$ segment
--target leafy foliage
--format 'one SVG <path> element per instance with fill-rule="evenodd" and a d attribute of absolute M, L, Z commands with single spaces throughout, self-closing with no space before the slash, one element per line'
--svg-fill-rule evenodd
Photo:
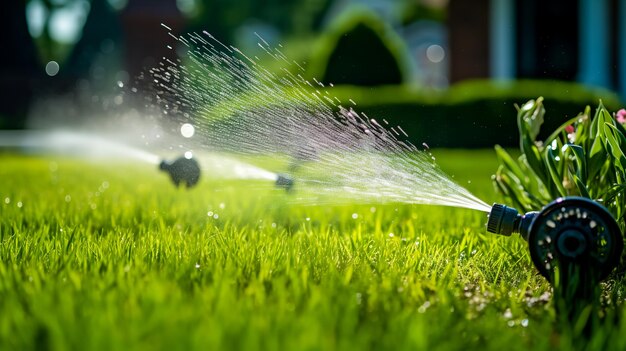
<path fill-rule="evenodd" d="M 556 198 L 566 196 L 582 196 L 596 200 L 604 204 L 617 218 L 622 230 L 625 224 L 626 204 L 624 191 L 626 187 L 626 132 L 624 128 L 604 106 L 601 101 L 592 119 L 589 105 L 583 112 L 563 123 L 543 141 L 536 139 L 544 120 L 545 110 L 542 97 L 535 100 L 531 100 L 518 108 L 518 123 L 521 155 L 516 161 L 501 146 L 495 146 L 500 165 L 493 179 L 497 190 L 510 200 L 514 206 L 521 210 L 527 211 L 539 209 Z"/>

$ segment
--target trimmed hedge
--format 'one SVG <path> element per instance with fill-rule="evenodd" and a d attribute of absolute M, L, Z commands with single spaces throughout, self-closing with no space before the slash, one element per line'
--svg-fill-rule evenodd
<path fill-rule="evenodd" d="M 417 146 L 426 143 L 429 147 L 454 148 L 491 148 L 496 144 L 506 147 L 518 147 L 518 133 L 515 104 L 519 105 L 543 95 L 547 112 L 539 139 L 546 137 L 566 120 L 578 114 L 588 105 L 595 109 L 600 99 L 609 111 L 615 111 L 622 107 L 619 97 L 613 92 L 602 89 L 591 89 L 577 83 L 533 80 L 516 81 L 505 84 L 483 80 L 459 83 L 444 92 L 422 91 L 402 85 L 377 87 L 337 86 L 328 89 L 330 95 L 338 98 L 346 108 L 352 107 L 357 111 L 377 120 L 382 125 L 386 119 L 389 128 L 398 125 L 409 135 L 406 139 Z M 269 100 L 259 96 L 252 91 L 224 101 L 205 109 L 204 118 L 211 123 L 220 123 L 226 119 L 237 118 L 238 112 L 274 106 L 298 104 L 300 90 L 291 91 L 287 89 L 279 100 Z M 350 100 L 357 102 L 355 107 Z"/>
<path fill-rule="evenodd" d="M 313 51 L 308 70 L 308 76 L 316 78 L 323 83 L 346 84 L 365 86 L 400 84 L 407 82 L 410 70 L 408 52 L 402 41 L 392 29 L 372 12 L 358 8 L 345 13 L 336 20 L 320 39 Z"/>
<path fill-rule="evenodd" d="M 583 111 L 586 105 L 596 107 L 600 99 L 610 111 L 615 111 L 621 107 L 621 102 L 615 93 L 602 89 L 590 89 L 577 83 L 548 81 L 526 81 L 510 82 L 505 84 L 491 81 L 470 81 L 457 84 L 445 92 L 435 93 L 422 92 L 403 87 L 390 86 L 373 89 L 358 87 L 337 87 L 330 92 L 343 101 L 354 100 L 357 104 L 354 109 L 380 121 L 384 119 L 392 126 L 399 125 L 409 136 L 408 140 L 418 146 L 425 142 L 429 147 L 491 148 L 496 144 L 507 147 L 518 147 L 518 134 L 515 104 L 519 105 L 543 95 L 547 112 L 540 139 L 556 128 L 565 121 Z"/>

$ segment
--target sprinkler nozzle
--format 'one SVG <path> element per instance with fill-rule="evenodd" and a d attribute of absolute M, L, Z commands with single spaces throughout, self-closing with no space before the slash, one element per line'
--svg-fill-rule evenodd
<path fill-rule="evenodd" d="M 200 176 L 200 168 L 197 161 L 191 157 L 182 156 L 171 162 L 164 160 L 159 164 L 159 169 L 168 173 L 173 183 L 178 187 L 181 183 L 185 184 L 188 189 L 194 186 L 198 183 Z"/>
<path fill-rule="evenodd" d="M 290 176 L 283 174 L 278 174 L 277 177 L 275 184 L 276 187 L 285 189 L 286 192 L 290 192 L 292 189 L 294 184 L 294 180 Z"/>
<path fill-rule="evenodd" d="M 538 212 L 529 212 L 521 216 L 516 209 L 500 204 L 494 204 L 488 216 L 487 231 L 491 233 L 509 236 L 514 233 L 518 233 L 527 241 L 531 222 Z"/>

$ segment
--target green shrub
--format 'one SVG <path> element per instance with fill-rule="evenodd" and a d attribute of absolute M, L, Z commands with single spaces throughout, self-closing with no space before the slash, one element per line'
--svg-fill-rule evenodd
<path fill-rule="evenodd" d="M 390 127 L 398 125 L 408 134 L 408 141 L 419 146 L 424 143 L 431 147 L 489 148 L 496 144 L 506 147 L 514 147 L 518 145 L 517 126 L 515 115 L 515 106 L 539 95 L 543 96 L 550 111 L 544 122 L 543 131 L 555 129 L 564 121 L 577 115 L 581 106 L 596 104 L 600 98 L 609 110 L 616 110 L 621 107 L 620 99 L 613 93 L 606 90 L 593 90 L 576 83 L 545 81 L 518 81 L 504 85 L 489 81 L 473 81 L 454 85 L 449 90 L 437 92 L 418 90 L 404 85 L 384 86 L 373 88 L 350 86 L 337 86 L 329 89 L 329 94 L 338 98 L 344 107 L 351 107 L 384 124 L 385 119 Z M 273 99 L 268 99 L 251 91 L 206 107 L 204 118 L 208 121 L 217 121 L 230 118 L 240 112 L 279 105 L 287 106 L 297 104 L 303 92 L 298 89 L 292 90 L 286 89 Z M 547 133 L 540 133 L 538 139 L 547 137 Z M 357 102 L 355 107 L 350 100 Z"/>
<path fill-rule="evenodd" d="M 407 50 L 397 35 L 380 19 L 374 14 L 368 11 L 357 9 L 348 12 L 341 16 L 322 36 L 310 60 L 309 75 L 325 83 L 371 86 L 390 84 L 401 84 L 407 81 L 409 73 L 409 62 Z"/>
<path fill-rule="evenodd" d="M 409 136 L 409 141 L 417 145 L 425 143 L 432 147 L 456 147 L 473 148 L 492 147 L 495 143 L 507 147 L 517 146 L 517 123 L 515 117 L 515 105 L 540 95 L 544 97 L 550 112 L 546 117 L 543 130 L 554 130 L 564 121 L 578 114 L 581 105 L 595 105 L 600 98 L 608 109 L 615 110 L 620 107 L 620 99 L 613 93 L 606 90 L 588 88 L 576 83 L 547 81 L 516 81 L 505 84 L 489 81 L 471 81 L 458 84 L 443 92 L 430 92 L 392 86 L 369 89 L 353 87 L 336 87 L 331 92 L 346 104 L 350 98 L 357 102 L 356 110 L 365 113 L 370 117 L 379 120 L 385 119 L 391 125 L 400 125 Z M 546 134 L 540 133 L 539 138 L 545 138 Z"/>

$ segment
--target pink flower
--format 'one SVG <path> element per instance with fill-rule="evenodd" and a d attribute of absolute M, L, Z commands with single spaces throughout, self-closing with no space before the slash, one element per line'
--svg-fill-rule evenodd
<path fill-rule="evenodd" d="M 574 133 L 575 131 L 575 129 L 573 125 L 569 125 L 565 127 L 565 131 L 569 134 Z"/>
<path fill-rule="evenodd" d="M 619 109 L 621 110 L 617 111 L 615 118 L 616 118 L 617 122 L 619 122 L 621 124 L 626 124 L 626 109 Z"/>

